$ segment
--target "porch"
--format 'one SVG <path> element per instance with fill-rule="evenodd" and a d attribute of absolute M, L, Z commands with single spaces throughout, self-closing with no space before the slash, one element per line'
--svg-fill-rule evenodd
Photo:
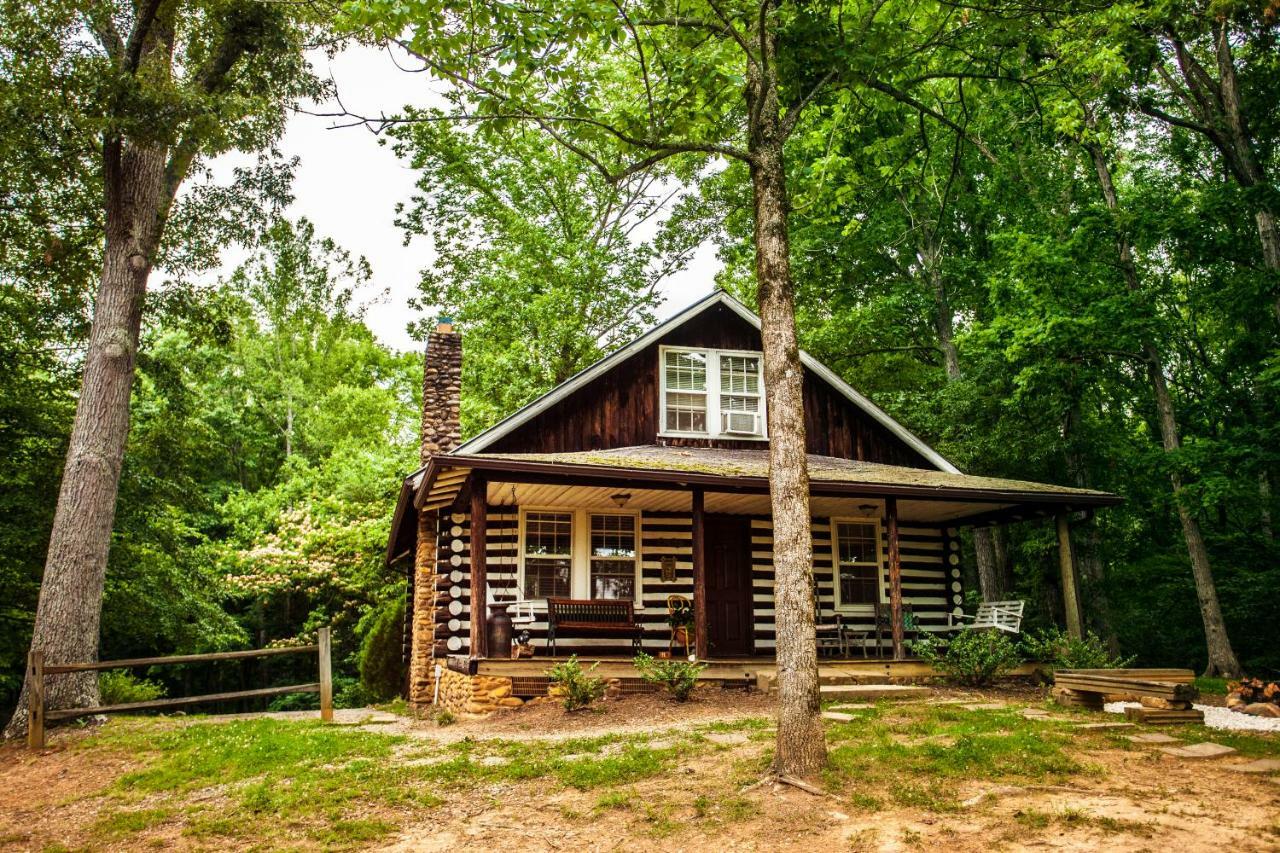
<path fill-rule="evenodd" d="M 431 629 L 434 659 L 464 657 L 481 667 L 546 669 L 549 658 L 546 597 L 633 599 L 640 646 L 654 655 L 672 646 L 667 604 L 673 595 L 687 599 L 693 612 L 693 654 L 710 664 L 707 678 L 739 679 L 773 665 L 774 629 L 772 546 L 767 450 L 646 446 L 588 453 L 439 455 L 407 481 L 398 508 L 388 559 L 418 552 L 418 531 L 428 531 L 435 569 L 430 595 L 410 596 L 433 610 L 413 617 L 416 630 Z M 883 678 L 888 662 L 918 671 L 923 663 L 907 661 L 907 632 L 938 633 L 952 630 L 963 600 L 959 528 L 1055 516 L 1068 630 L 1081 631 L 1069 528 L 1071 515 L 1118 503 L 1116 496 L 1094 491 L 810 455 L 815 621 L 826 624 L 838 619 L 863 638 L 850 661 L 823 664 Z M 532 662 L 489 658 L 486 642 L 492 589 L 509 589 L 532 603 L 533 619 L 524 626 L 536 651 Z M 608 639 L 561 636 L 556 651 L 620 667 L 630 657 L 628 643 Z M 889 612 L 890 630 L 869 647 L 877 604 Z M 634 580 L 618 568 L 632 559 Z M 632 520 L 603 524 L 605 518 Z"/>

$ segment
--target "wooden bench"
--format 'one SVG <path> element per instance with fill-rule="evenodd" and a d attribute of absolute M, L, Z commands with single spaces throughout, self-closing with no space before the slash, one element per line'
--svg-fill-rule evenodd
<path fill-rule="evenodd" d="M 633 604 L 631 600 L 597 599 L 571 599 L 547 598 L 548 627 L 548 643 L 550 655 L 555 656 L 557 636 L 571 636 L 582 638 L 607 637 L 627 637 L 631 639 L 633 653 L 641 650 L 641 626 L 636 622 Z"/>
<path fill-rule="evenodd" d="M 1156 723 L 1181 722 L 1203 722 L 1203 713 L 1190 707 L 1199 694 L 1193 683 L 1193 673 L 1189 670 L 1143 670 L 1139 669 L 1113 670 L 1058 670 L 1054 675 L 1056 701 L 1065 704 L 1101 710 L 1106 696 L 1119 694 L 1125 697 L 1136 697 L 1144 707 L 1126 709 L 1126 716 L 1135 721 Z"/>

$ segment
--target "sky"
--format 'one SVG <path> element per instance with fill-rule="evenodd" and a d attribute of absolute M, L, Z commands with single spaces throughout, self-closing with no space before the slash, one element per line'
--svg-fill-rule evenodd
<path fill-rule="evenodd" d="M 370 131 L 362 127 L 332 128 L 340 120 L 296 112 L 290 119 L 280 147 L 283 154 L 300 158 L 294 182 L 295 201 L 287 213 L 292 218 L 306 217 L 315 224 L 318 235 L 331 237 L 354 255 L 363 255 L 373 268 L 372 294 L 386 289 L 389 297 L 368 307 L 366 322 L 383 343 L 397 349 L 417 348 L 405 329 L 414 316 L 406 302 L 415 292 L 420 270 L 430 266 L 435 258 L 427 239 L 418 237 L 405 246 L 403 232 L 394 224 L 396 203 L 407 201 L 414 190 L 415 173 Z M 426 75 L 405 72 L 413 65 L 405 56 L 366 46 L 353 46 L 331 60 L 321 54 L 312 57 L 316 72 L 335 80 L 339 96 L 348 111 L 367 115 L 392 114 L 405 104 L 426 105 L 433 98 Z M 714 276 L 720 267 L 713 245 L 702 245 L 685 271 L 666 280 L 662 288 L 666 300 L 658 316 L 663 319 L 704 295 L 714 286 Z M 215 178 L 248 161 L 242 156 L 231 155 L 212 163 Z M 243 255 L 229 250 L 223 257 L 224 273 L 240 261 Z M 318 113 L 337 107 L 334 103 L 312 108 Z"/>

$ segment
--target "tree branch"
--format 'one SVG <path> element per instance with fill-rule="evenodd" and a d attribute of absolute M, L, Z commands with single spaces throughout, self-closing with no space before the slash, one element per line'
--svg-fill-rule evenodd
<path fill-rule="evenodd" d="M 130 73 L 136 71 L 140 62 L 143 48 L 158 13 L 163 0 L 145 0 L 144 4 L 139 8 L 135 22 L 124 50 L 124 69 Z"/>
<path fill-rule="evenodd" d="M 835 69 L 829 71 L 797 102 L 788 107 L 783 117 L 780 127 L 781 134 L 784 140 L 789 137 L 797 123 L 804 109 L 822 89 L 838 75 Z"/>
<path fill-rule="evenodd" d="M 971 144 L 992 163 L 998 163 L 998 159 L 984 143 L 968 134 L 966 130 L 945 115 L 927 106 L 909 94 L 887 83 L 871 77 L 862 77 L 865 84 L 917 110 L 921 113 L 929 116 L 950 128 Z"/>

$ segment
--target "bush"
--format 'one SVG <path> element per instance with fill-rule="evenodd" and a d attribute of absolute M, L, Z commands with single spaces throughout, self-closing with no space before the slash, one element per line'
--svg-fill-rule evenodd
<path fill-rule="evenodd" d="M 1105 669 L 1126 667 L 1134 661 L 1135 657 L 1121 657 L 1112 655 L 1102 640 L 1094 632 L 1089 632 L 1081 639 L 1072 638 L 1056 626 L 1028 634 L 1022 641 L 1022 650 L 1027 659 L 1047 664 L 1053 668 L 1072 669 Z"/>
<path fill-rule="evenodd" d="M 399 695 L 403 687 L 405 671 L 402 653 L 404 613 L 405 603 L 402 596 L 397 596 L 373 609 L 361 619 L 358 629 L 363 635 L 358 655 L 358 666 L 361 684 L 372 702 L 384 701 Z"/>
<path fill-rule="evenodd" d="M 588 707 L 604 695 L 605 687 L 603 680 L 590 674 L 599 664 L 593 664 L 590 670 L 584 672 L 575 655 L 567 660 L 548 669 L 546 673 L 550 680 L 557 685 L 562 693 L 565 708 L 570 711 Z"/>
<path fill-rule="evenodd" d="M 100 673 L 98 679 L 101 705 L 111 705 L 150 701 L 164 697 L 167 693 L 163 685 L 153 681 L 137 678 L 124 670 L 108 670 Z"/>
<path fill-rule="evenodd" d="M 1002 633 L 993 631 L 965 631 L 945 645 L 931 636 L 911 644 L 911 649 L 951 680 L 967 686 L 989 686 L 997 678 L 1016 667 L 1022 661 L 1017 645 Z"/>
<path fill-rule="evenodd" d="M 663 685 L 677 701 L 686 701 L 693 690 L 701 672 L 706 668 L 706 664 L 694 663 L 679 659 L 656 659 L 642 652 L 635 656 L 634 665 L 646 682 Z"/>

